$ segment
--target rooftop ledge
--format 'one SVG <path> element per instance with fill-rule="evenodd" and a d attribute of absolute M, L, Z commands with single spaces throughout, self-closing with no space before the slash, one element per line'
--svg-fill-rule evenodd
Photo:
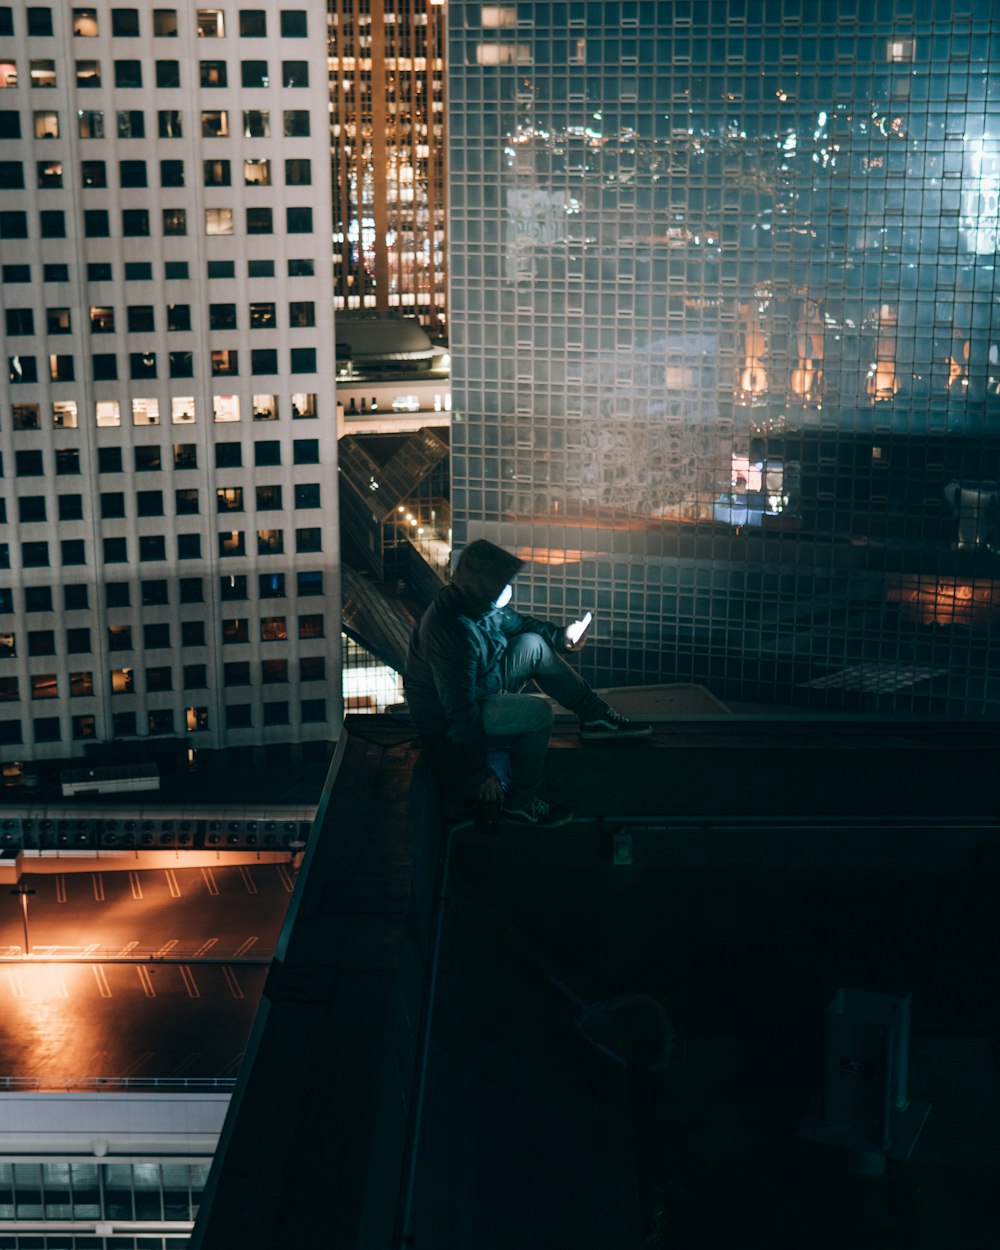
<path fill-rule="evenodd" d="M 614 691 L 615 706 L 657 722 L 650 741 L 582 745 L 571 722 L 559 723 L 547 761 L 546 796 L 575 807 L 578 821 L 555 831 L 445 829 L 437 788 L 406 719 L 351 716 L 333 764 L 194 1234 L 193 1247 L 331 1244 L 354 1247 L 521 1248 L 747 1245 L 746 1227 L 770 1228 L 780 1209 L 784 1243 L 836 1247 L 868 1236 L 873 1201 L 896 1243 L 931 1250 L 990 1227 L 999 1104 L 992 1052 L 1000 1021 L 994 986 L 995 896 L 1000 880 L 995 764 L 1000 728 L 992 722 L 733 713 L 693 686 Z M 847 1172 L 843 1151 L 798 1138 L 795 1130 L 823 1086 L 826 1006 L 842 987 L 913 996 L 910 1091 L 932 1107 L 909 1161 L 892 1161 L 886 1182 L 861 1182 Z"/>

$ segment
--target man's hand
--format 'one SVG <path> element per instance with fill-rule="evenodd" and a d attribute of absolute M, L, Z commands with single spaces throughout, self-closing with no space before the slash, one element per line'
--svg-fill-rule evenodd
<path fill-rule="evenodd" d="M 491 770 L 488 775 L 473 791 L 473 797 L 477 802 L 489 805 L 500 805 L 503 801 L 503 789 L 500 781 L 496 774 Z"/>
<path fill-rule="evenodd" d="M 565 627 L 563 636 L 564 642 L 564 649 L 569 652 L 581 651 L 585 643 L 588 631 L 593 619 L 593 615 L 589 610 L 578 620 L 571 623 Z"/>

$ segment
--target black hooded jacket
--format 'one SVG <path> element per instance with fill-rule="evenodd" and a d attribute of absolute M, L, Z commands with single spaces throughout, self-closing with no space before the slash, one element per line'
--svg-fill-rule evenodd
<path fill-rule="evenodd" d="M 430 739 L 447 737 L 459 753 L 470 774 L 486 768 L 481 706 L 485 696 L 503 691 L 499 666 L 510 638 L 525 632 L 537 632 L 556 648 L 563 632 L 556 626 L 520 614 L 510 608 L 494 609 L 494 601 L 523 565 L 523 561 L 487 540 L 477 540 L 464 549 L 450 583 L 439 591 L 412 633 L 404 684 L 410 711 L 420 736 Z"/>

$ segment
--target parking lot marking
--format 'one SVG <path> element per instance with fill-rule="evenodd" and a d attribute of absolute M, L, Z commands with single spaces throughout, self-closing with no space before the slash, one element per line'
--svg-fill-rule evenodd
<path fill-rule="evenodd" d="M 211 948 L 217 944 L 218 938 L 209 938 L 193 953 L 192 958 L 197 959 L 203 957 Z"/>
<path fill-rule="evenodd" d="M 248 953 L 250 949 L 258 940 L 257 936 L 252 936 L 239 946 L 233 953 L 233 958 L 238 958 Z"/>
<path fill-rule="evenodd" d="M 125 945 L 118 953 L 121 956 L 129 954 L 134 948 L 138 946 L 138 941 L 132 941 Z"/>
<path fill-rule="evenodd" d="M 201 870 L 208 892 L 212 895 L 219 895 L 219 889 L 215 879 L 214 874 L 211 868 L 203 867 Z"/>
<path fill-rule="evenodd" d="M 292 893 L 294 889 L 294 881 L 285 864 L 278 864 L 277 869 L 279 877 L 286 891 Z"/>
<path fill-rule="evenodd" d="M 169 1077 L 177 1077 L 182 1075 L 198 1062 L 203 1052 L 192 1052 L 186 1056 L 184 1060 L 173 1068 L 167 1075 Z"/>
<path fill-rule="evenodd" d="M 67 903 L 66 879 L 65 874 L 60 873 L 55 875 L 55 885 L 56 901 L 59 903 Z"/>
<path fill-rule="evenodd" d="M 97 964 L 91 965 L 97 984 L 99 993 L 102 998 L 108 998 L 112 997 L 112 992 L 103 967 Z"/>
<path fill-rule="evenodd" d="M 241 1066 L 244 1058 L 244 1052 L 239 1052 L 228 1065 L 221 1070 L 220 1075 L 224 1077 L 232 1076 L 236 1074 Z"/>
<path fill-rule="evenodd" d="M 129 879 L 133 898 L 137 900 L 142 900 L 143 896 L 139 874 L 136 870 L 129 870 Z"/>
<path fill-rule="evenodd" d="M 171 897 L 177 898 L 181 897 L 181 891 L 174 870 L 165 870 L 165 875 Z"/>
<path fill-rule="evenodd" d="M 223 965 L 222 970 L 226 981 L 232 995 L 236 999 L 244 999 L 245 995 L 233 970 L 227 965 Z"/>
<path fill-rule="evenodd" d="M 19 971 L 14 969 L 8 969 L 7 974 L 10 987 L 13 996 L 17 998 L 24 998 L 24 986 Z"/>
<path fill-rule="evenodd" d="M 249 894 L 254 895 L 258 893 L 257 888 L 254 882 L 249 869 L 246 865 L 239 865 L 239 871 L 240 875 Z"/>
<path fill-rule="evenodd" d="M 183 964 L 178 966 L 189 996 L 193 999 L 200 998 L 200 992 L 193 974 L 189 966 Z"/>
<path fill-rule="evenodd" d="M 132 1076 L 154 1056 L 155 1052 L 142 1052 L 132 1063 L 121 1069 L 119 1075 L 123 1077 Z"/>
<path fill-rule="evenodd" d="M 103 881 L 103 875 L 100 873 L 92 873 L 93 890 L 96 902 L 105 901 L 105 893 Z"/>
<path fill-rule="evenodd" d="M 179 939 L 172 939 L 155 952 L 155 957 L 162 957 L 170 952 L 175 947 L 179 944 Z"/>
<path fill-rule="evenodd" d="M 149 971 L 144 965 L 137 965 L 136 970 L 144 993 L 147 998 L 152 998 L 157 996 L 150 977 Z"/>

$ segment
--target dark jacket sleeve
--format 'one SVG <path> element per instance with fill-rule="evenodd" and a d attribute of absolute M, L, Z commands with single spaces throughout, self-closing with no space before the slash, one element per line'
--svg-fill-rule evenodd
<path fill-rule="evenodd" d="M 435 688 L 449 726 L 448 736 L 456 750 L 460 764 L 469 774 L 486 774 L 485 747 L 481 708 L 477 690 L 477 678 L 480 659 L 473 636 L 455 622 L 448 628 L 438 628 L 426 641 L 426 658 L 432 672 Z"/>
<path fill-rule="evenodd" d="M 561 627 L 529 616 L 525 616 L 510 608 L 504 608 L 501 614 L 501 627 L 505 635 L 509 638 L 528 632 L 537 633 L 557 652 L 564 650 L 564 631 Z"/>

